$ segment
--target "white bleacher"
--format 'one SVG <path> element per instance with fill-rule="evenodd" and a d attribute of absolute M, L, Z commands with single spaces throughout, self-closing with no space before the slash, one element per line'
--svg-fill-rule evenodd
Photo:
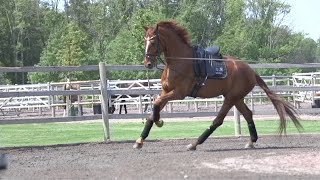
<path fill-rule="evenodd" d="M 319 91 L 297 91 L 293 93 L 294 101 L 295 103 L 306 102 L 315 103 L 313 102 L 317 99 L 320 99 L 320 72 L 312 72 L 308 73 L 294 73 L 292 77 L 294 87 L 302 87 L 315 86 L 319 86 Z"/>

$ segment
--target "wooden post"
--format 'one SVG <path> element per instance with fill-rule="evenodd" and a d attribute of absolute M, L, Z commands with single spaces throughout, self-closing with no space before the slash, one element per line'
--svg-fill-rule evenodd
<path fill-rule="evenodd" d="M 195 102 L 195 104 L 194 102 L 195 112 L 198 112 L 198 102 Z"/>
<path fill-rule="evenodd" d="M 143 96 L 139 95 L 139 102 L 138 107 L 140 115 L 141 114 L 143 113 L 143 108 L 142 97 Z"/>
<path fill-rule="evenodd" d="M 53 96 L 48 96 L 48 101 L 49 109 L 51 110 L 52 114 L 52 115 L 50 116 L 55 117 L 54 114 L 54 106 L 52 106 L 53 104 Z M 49 81 L 47 84 L 47 91 L 51 91 L 51 85 Z"/>
<path fill-rule="evenodd" d="M 315 91 L 312 91 L 311 94 L 312 105 L 315 105 Z M 312 75 L 311 82 L 311 86 L 315 86 L 316 78 L 316 77 L 313 73 Z"/>
<path fill-rule="evenodd" d="M 251 102 L 250 100 L 251 104 L 251 111 L 254 112 L 254 101 L 253 92 L 252 90 L 250 94 Z"/>
<path fill-rule="evenodd" d="M 259 97 L 260 95 L 259 100 L 260 104 L 262 104 L 262 94 L 264 93 L 260 92 L 259 93 Z"/>
<path fill-rule="evenodd" d="M 39 107 L 39 115 L 42 115 L 42 107 Z M 41 91 L 42 90 L 41 87 L 36 88 L 36 91 Z"/>
<path fill-rule="evenodd" d="M 107 86 L 106 69 L 105 64 L 104 62 L 100 62 L 99 65 L 100 83 L 101 97 L 100 95 L 101 101 L 101 106 L 103 123 L 104 129 L 104 140 L 106 141 L 110 141 L 110 130 L 109 126 L 108 109 L 108 97 Z"/>
<path fill-rule="evenodd" d="M 239 112 L 235 106 L 234 107 L 234 124 L 235 132 L 235 136 L 240 136 L 241 134 L 241 129 L 240 116 Z"/>
<path fill-rule="evenodd" d="M 93 109 L 95 104 L 94 99 L 94 94 L 92 94 L 91 101 L 91 108 Z M 94 86 L 92 82 L 91 84 L 90 87 L 91 85 L 91 90 L 94 90 Z"/>
<path fill-rule="evenodd" d="M 81 102 L 81 95 L 77 95 L 77 104 L 78 112 L 78 116 L 82 116 L 83 114 L 83 108 Z M 77 89 L 80 90 L 80 89 L 81 88 Z"/>
<path fill-rule="evenodd" d="M 71 105 L 70 104 L 71 100 L 70 102 L 70 97 L 68 94 L 66 97 L 66 101 L 65 104 L 66 102 L 66 107 L 64 111 L 64 117 L 65 117 L 69 116 L 69 112 Z"/>
<path fill-rule="evenodd" d="M 272 86 L 276 86 L 276 78 L 274 74 L 272 76 Z"/>
<path fill-rule="evenodd" d="M 172 113 L 173 111 L 173 102 L 169 102 L 169 113 Z"/>
<path fill-rule="evenodd" d="M 216 99 L 215 104 L 215 112 L 217 112 L 217 109 L 218 103 Z"/>

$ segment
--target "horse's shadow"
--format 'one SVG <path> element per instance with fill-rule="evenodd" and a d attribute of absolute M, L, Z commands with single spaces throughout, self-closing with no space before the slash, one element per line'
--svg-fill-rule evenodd
<path fill-rule="evenodd" d="M 239 151 L 245 151 L 262 150 L 273 150 L 290 149 L 299 149 L 314 148 L 314 146 L 298 146 L 300 147 L 294 146 L 287 146 L 285 147 L 281 146 L 283 147 L 277 146 L 271 146 L 267 147 L 263 147 L 247 148 L 238 148 L 218 149 L 202 150 L 205 152 L 222 152 Z"/>
<path fill-rule="evenodd" d="M 235 151 L 239 152 L 244 151 L 242 152 L 249 151 L 256 151 L 271 150 L 275 150 L 298 149 L 313 148 L 315 147 L 310 146 L 296 147 L 292 146 L 284 147 L 278 147 L 275 146 L 271 147 L 267 147 L 249 148 L 239 148 L 221 149 L 217 149 L 203 150 L 199 148 L 198 149 L 194 151 L 186 150 L 187 148 L 185 150 L 181 149 L 177 149 L 171 152 L 174 153 L 188 153 L 188 152 L 193 154 L 200 153 L 218 153 L 231 152 Z M 153 148 L 152 150 L 149 149 L 144 152 L 152 154 L 164 153 L 160 150 L 155 151 Z"/>

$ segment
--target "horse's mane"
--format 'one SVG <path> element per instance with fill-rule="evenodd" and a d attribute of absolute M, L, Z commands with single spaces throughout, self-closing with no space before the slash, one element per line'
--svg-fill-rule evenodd
<path fill-rule="evenodd" d="M 190 36 L 186 28 L 185 28 L 181 26 L 175 21 L 162 21 L 157 24 L 157 25 L 161 27 L 163 27 L 167 29 L 171 30 L 177 34 L 181 39 L 184 43 L 190 47 L 192 47 Z"/>

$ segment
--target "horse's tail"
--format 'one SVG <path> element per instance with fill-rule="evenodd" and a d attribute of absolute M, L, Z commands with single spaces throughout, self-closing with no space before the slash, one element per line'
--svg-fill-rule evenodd
<path fill-rule="evenodd" d="M 286 119 L 286 114 L 288 115 L 293 122 L 295 126 L 298 130 L 300 132 L 303 128 L 298 119 L 297 114 L 293 106 L 289 103 L 285 101 L 274 92 L 268 88 L 268 87 L 262 78 L 257 74 L 256 75 L 256 80 L 258 85 L 264 90 L 266 94 L 270 99 L 278 113 L 280 117 L 279 133 L 282 134 L 283 132 L 286 133 L 287 122 Z"/>

